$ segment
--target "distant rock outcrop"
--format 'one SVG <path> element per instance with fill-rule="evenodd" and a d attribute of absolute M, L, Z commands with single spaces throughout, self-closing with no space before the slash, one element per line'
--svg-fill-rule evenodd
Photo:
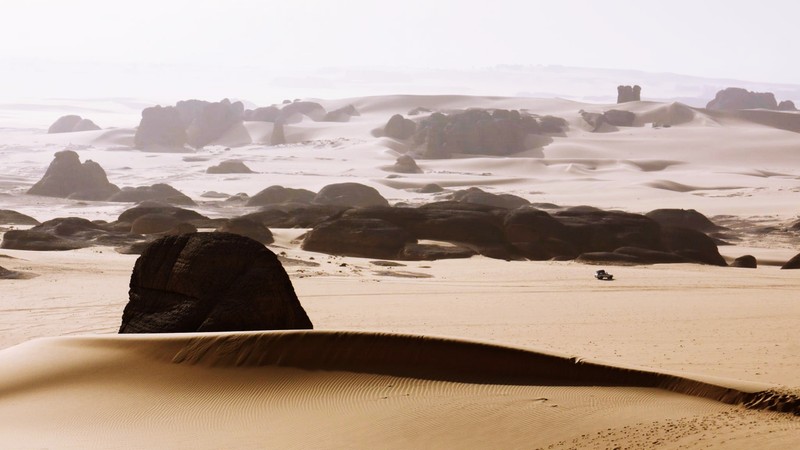
<path fill-rule="evenodd" d="M 280 115 L 280 109 L 275 106 L 270 106 L 268 107 L 263 107 L 257 108 L 253 110 L 246 110 L 244 113 L 244 121 L 270 122 L 275 122 Z"/>
<path fill-rule="evenodd" d="M 638 85 L 631 86 L 629 85 L 621 85 L 617 87 L 618 92 L 617 103 L 622 103 L 641 100 L 641 87 Z"/>
<path fill-rule="evenodd" d="M 757 260 L 754 256 L 750 255 L 745 255 L 735 259 L 730 265 L 731 267 L 746 268 L 753 268 L 753 269 L 757 268 Z"/>
<path fill-rule="evenodd" d="M 610 110 L 603 113 L 593 113 L 582 110 L 579 112 L 585 122 L 591 126 L 593 132 L 603 131 L 603 126 L 608 125 L 614 127 L 628 127 L 633 126 L 636 118 L 635 113 L 621 110 Z M 609 130 L 614 130 L 613 128 Z"/>
<path fill-rule="evenodd" d="M 752 109 L 764 109 L 775 110 L 779 107 L 773 93 L 768 92 L 760 93 L 748 91 L 742 88 L 730 87 L 717 92 L 715 98 L 708 103 L 706 108 L 712 110 L 729 110 Z"/>
<path fill-rule="evenodd" d="M 85 119 L 77 115 L 67 115 L 59 118 L 48 128 L 48 133 L 52 134 L 57 133 L 63 133 L 85 131 L 99 130 L 102 129 L 89 119 Z"/>
<path fill-rule="evenodd" d="M 312 203 L 317 194 L 311 191 L 304 189 L 287 188 L 275 185 L 266 188 L 249 198 L 246 205 L 249 206 L 264 206 L 285 203 Z"/>
<path fill-rule="evenodd" d="M 332 111 L 327 112 L 324 116 L 322 120 L 325 122 L 348 122 L 352 117 L 361 115 L 353 105 L 348 105 Z"/>
<path fill-rule="evenodd" d="M 220 137 L 233 126 L 243 122 L 244 110 L 244 105 L 240 102 L 235 102 L 231 103 L 229 99 L 223 99 L 222 101 L 213 103 L 207 102 L 203 106 L 194 116 L 186 127 L 187 143 L 194 148 L 200 148 L 211 143 Z M 176 106 L 180 111 L 182 102 L 178 102 Z"/>
<path fill-rule="evenodd" d="M 192 206 L 197 204 L 189 197 L 167 184 L 159 183 L 150 186 L 130 187 L 126 187 L 110 197 L 107 201 L 120 202 L 140 202 L 150 200 L 155 200 L 177 205 Z"/>
<path fill-rule="evenodd" d="M 105 200 L 120 190 L 117 186 L 109 182 L 105 172 L 100 165 L 93 161 L 88 160 L 81 164 L 79 156 L 75 151 L 66 150 L 55 153 L 54 158 L 42 179 L 29 189 L 27 194 L 84 200 Z"/>
<path fill-rule="evenodd" d="M 409 138 L 414 135 L 417 127 L 415 122 L 409 119 L 405 119 L 402 115 L 396 114 L 390 118 L 384 128 L 384 135 L 393 139 L 404 140 Z"/>
<path fill-rule="evenodd" d="M 409 155 L 404 155 L 399 156 L 396 160 L 395 164 L 388 170 L 398 173 L 405 173 L 409 174 L 418 173 L 422 173 L 422 171 L 419 167 L 414 159 Z"/>
<path fill-rule="evenodd" d="M 123 312 L 119 333 L 165 333 L 300 329 L 311 329 L 313 326 L 297 297 L 287 274 L 276 256 L 262 244 L 242 236 L 226 233 L 194 233 L 161 238 L 149 245 L 137 260 L 131 275 L 129 301 Z"/>
<path fill-rule="evenodd" d="M 5 233 L 0 247 L 11 249 L 41 251 L 54 251 L 69 250 L 100 245 L 123 245 L 130 244 L 141 239 L 140 237 L 123 231 L 118 231 L 109 226 L 92 222 L 82 218 L 69 217 L 49 220 L 27 230 L 10 230 Z"/>
<path fill-rule="evenodd" d="M 388 201 L 374 188 L 358 183 L 348 182 L 328 185 L 322 188 L 317 194 L 313 200 L 313 204 L 355 207 L 384 206 L 388 206 Z"/>
<path fill-rule="evenodd" d="M 40 222 L 34 218 L 18 212 L 11 210 L 0 209 L 0 224 L 21 225 L 38 225 Z"/>
<path fill-rule="evenodd" d="M 784 100 L 779 103 L 777 107 L 778 111 L 797 111 L 797 109 L 793 101 L 789 100 Z"/>
<path fill-rule="evenodd" d="M 171 106 L 164 107 L 158 106 L 146 108 L 142 111 L 142 118 L 134 136 L 134 144 L 136 148 L 147 150 L 153 150 L 183 148 L 187 142 L 186 127 L 181 117 L 179 110 Z"/>
<path fill-rule="evenodd" d="M 510 194 L 495 194 L 484 191 L 476 187 L 472 187 L 465 190 L 460 190 L 455 192 L 451 195 L 451 199 L 458 202 L 478 204 L 501 208 L 512 209 L 527 205 L 531 202 L 521 197 Z"/>
<path fill-rule="evenodd" d="M 255 173 L 241 161 L 233 160 L 226 161 L 222 161 L 217 165 L 209 167 L 206 171 L 206 173 L 213 174 L 232 174 L 251 173 Z"/>

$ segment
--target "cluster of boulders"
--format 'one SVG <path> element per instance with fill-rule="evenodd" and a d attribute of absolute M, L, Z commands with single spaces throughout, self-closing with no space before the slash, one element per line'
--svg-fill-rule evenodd
<path fill-rule="evenodd" d="M 200 148 L 213 142 L 221 137 L 235 126 L 243 124 L 244 108 L 242 102 L 232 102 L 226 98 L 219 102 L 210 102 L 198 100 L 179 101 L 175 106 L 157 106 L 146 108 L 142 111 L 142 117 L 134 138 L 134 144 L 136 148 L 148 150 L 167 148 L 181 148 L 188 144 L 195 148 Z"/>
<path fill-rule="evenodd" d="M 67 115 L 59 118 L 48 128 L 48 134 L 76 132 L 98 130 L 102 129 L 91 120 L 77 115 Z"/>
<path fill-rule="evenodd" d="M 419 154 L 425 158 L 448 158 L 462 154 L 473 155 L 493 155 L 502 156 L 516 153 L 526 150 L 526 138 L 530 135 L 563 133 L 568 127 L 566 120 L 552 116 L 537 117 L 515 110 L 493 109 L 471 109 L 447 114 L 436 112 L 416 122 L 399 114 L 391 117 L 384 128 L 383 135 L 400 140 L 410 140 Z"/>
<path fill-rule="evenodd" d="M 762 109 L 784 111 L 798 111 L 794 103 L 790 100 L 782 101 L 778 103 L 773 93 L 769 92 L 752 92 L 742 88 L 730 87 L 725 89 L 718 91 L 714 99 L 707 104 L 706 108 L 712 110 L 731 110 L 754 109 Z"/>
<path fill-rule="evenodd" d="M 617 87 L 618 94 L 617 99 L 617 104 L 622 103 L 636 101 L 641 101 L 641 87 L 638 85 L 631 86 L 629 85 L 621 85 Z"/>
<path fill-rule="evenodd" d="M 301 121 L 305 116 L 314 121 L 331 122 L 348 122 L 352 117 L 361 115 L 353 105 L 349 105 L 330 111 L 326 111 L 324 107 L 317 102 L 295 100 L 291 102 L 287 100 L 282 106 L 274 105 L 245 111 L 244 116 L 244 121 L 269 122 L 280 124 L 294 123 Z"/>
<path fill-rule="evenodd" d="M 167 184 L 159 183 L 151 186 L 127 187 L 121 189 L 114 184 L 110 183 L 104 170 L 99 164 L 91 160 L 81 163 L 79 155 L 71 150 L 66 150 L 55 153 L 54 158 L 42 178 L 28 190 L 26 194 L 83 200 L 122 202 L 139 202 L 149 200 L 157 200 L 175 204 L 191 206 L 196 204 L 192 199 Z"/>
<path fill-rule="evenodd" d="M 614 127 L 630 127 L 634 125 L 636 117 L 635 113 L 628 111 L 611 109 L 602 113 L 593 113 L 582 110 L 579 112 L 583 120 L 591 127 L 593 132 L 602 131 L 605 125 L 608 125 Z"/>

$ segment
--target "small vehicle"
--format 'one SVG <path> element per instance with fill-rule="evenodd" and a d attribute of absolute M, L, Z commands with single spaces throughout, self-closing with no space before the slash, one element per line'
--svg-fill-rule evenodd
<path fill-rule="evenodd" d="M 597 270 L 594 275 L 596 279 L 600 280 L 604 280 L 608 281 L 609 280 L 613 280 L 613 275 L 609 273 L 608 274 L 605 270 L 601 269 L 602 270 Z"/>

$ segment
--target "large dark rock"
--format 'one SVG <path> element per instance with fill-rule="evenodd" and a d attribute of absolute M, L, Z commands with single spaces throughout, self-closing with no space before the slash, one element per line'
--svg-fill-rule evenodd
<path fill-rule="evenodd" d="M 679 255 L 698 263 L 720 266 L 727 266 L 727 263 L 719 253 L 716 243 L 709 237 L 705 234 L 699 231 L 684 228 L 674 227 L 662 227 L 661 235 L 663 244 L 668 251 Z"/>
<path fill-rule="evenodd" d="M 636 118 L 636 114 L 632 112 L 628 111 L 620 110 L 616 110 L 612 109 L 604 112 L 603 115 L 605 122 L 613 126 L 629 127 L 633 126 Z"/>
<path fill-rule="evenodd" d="M 282 203 L 266 206 L 260 211 L 242 216 L 257 221 L 267 227 L 280 228 L 311 228 L 333 217 L 341 214 L 345 210 L 349 208 L 345 206 L 325 205 L 312 205 L 301 203 Z"/>
<path fill-rule="evenodd" d="M 797 109 L 793 101 L 789 100 L 784 100 L 779 103 L 777 107 L 778 111 L 797 111 Z"/>
<path fill-rule="evenodd" d="M 409 119 L 405 119 L 401 114 L 396 114 L 390 118 L 384 128 L 384 135 L 391 138 L 401 140 L 407 139 L 414 135 L 416 128 L 416 123 Z"/>
<path fill-rule="evenodd" d="M 706 232 L 718 231 L 722 228 L 714 223 L 701 213 L 693 209 L 656 209 L 645 214 L 645 216 L 654 220 L 663 226 L 686 228 Z"/>
<path fill-rule="evenodd" d="M 209 167 L 206 171 L 206 173 L 213 174 L 233 174 L 250 173 L 254 173 L 250 168 L 246 166 L 243 162 L 235 160 L 230 160 L 226 161 L 222 161 L 217 165 Z"/>
<path fill-rule="evenodd" d="M 523 207 L 510 212 L 505 216 L 503 227 L 506 238 L 525 258 L 533 260 L 547 260 L 557 257 L 573 258 L 579 254 L 577 250 L 566 242 L 567 236 L 567 229 L 563 224 L 544 211 L 528 207 Z"/>
<path fill-rule="evenodd" d="M 495 194 L 484 191 L 476 187 L 472 187 L 465 190 L 460 190 L 453 193 L 451 199 L 458 202 L 480 204 L 499 208 L 514 209 L 523 206 L 528 205 L 530 202 L 524 198 L 510 194 Z"/>
<path fill-rule="evenodd" d="M 297 298 L 289 278 L 275 254 L 259 243 L 243 236 L 226 233 L 195 233 L 161 238 L 148 246 L 137 260 L 130 281 L 129 301 L 123 312 L 120 333 L 158 333 L 304 329 L 314 328 Z"/>
<path fill-rule="evenodd" d="M 661 227 L 653 220 L 641 215 L 617 211 L 604 211 L 591 208 L 574 208 L 568 210 L 555 213 L 554 217 L 565 226 L 565 235 L 563 239 L 573 245 L 580 253 L 597 252 L 611 252 L 620 247 L 638 247 L 661 251 L 665 250 L 661 241 Z"/>
<path fill-rule="evenodd" d="M 86 200 L 105 200 L 120 190 L 117 186 L 109 182 L 105 172 L 100 165 L 89 159 L 82 164 L 77 153 L 70 150 L 65 150 L 56 153 L 54 158 L 42 179 L 28 190 L 27 194 Z"/>
<path fill-rule="evenodd" d="M 713 110 L 729 110 L 752 109 L 764 109 L 775 110 L 779 107 L 773 93 L 766 92 L 764 93 L 751 92 L 741 88 L 731 87 L 720 91 L 716 94 L 715 98 L 708 103 L 706 108 Z"/>
<path fill-rule="evenodd" d="M 321 223 L 308 232 L 301 247 L 305 250 L 337 255 L 387 259 L 397 259 L 406 244 L 416 242 L 409 233 L 397 226 L 383 220 L 372 218 L 362 218 L 347 217 Z"/>
<path fill-rule="evenodd" d="M 63 133 L 85 131 L 100 130 L 100 127 L 98 126 L 91 120 L 82 118 L 76 115 L 66 115 L 68 116 L 63 116 L 58 119 L 49 127 L 48 132 L 49 134 L 58 133 Z"/>
<path fill-rule="evenodd" d="M 191 147 L 200 148 L 213 142 L 221 137 L 232 127 L 243 122 L 244 110 L 244 105 L 240 102 L 235 102 L 231 103 L 227 98 L 219 102 L 207 103 L 186 127 L 187 142 Z M 181 109 L 181 102 L 178 102 L 177 108 Z"/>
<path fill-rule="evenodd" d="M 731 267 L 744 268 L 753 268 L 753 269 L 757 268 L 757 260 L 754 256 L 750 255 L 744 255 L 737 258 L 730 264 Z"/>
<path fill-rule="evenodd" d="M 96 245 L 124 245 L 140 240 L 140 237 L 126 232 L 120 232 L 109 226 L 92 222 L 82 218 L 69 217 L 49 220 L 27 230 L 13 230 L 6 232 L 0 247 L 10 249 L 44 251 L 59 250 L 68 250 L 88 247 Z"/>
<path fill-rule="evenodd" d="M 139 149 L 148 150 L 170 149 L 183 148 L 187 141 L 186 126 L 182 120 L 180 112 L 177 108 L 170 106 L 166 107 L 157 106 L 146 108 L 142 112 L 142 117 L 134 137 L 134 146 Z"/>
<path fill-rule="evenodd" d="M 139 218 L 146 215 L 159 215 L 171 217 L 177 222 L 185 222 L 202 225 L 206 225 L 210 220 L 209 218 L 200 214 L 195 211 L 170 205 L 153 202 L 145 202 L 135 207 L 123 211 L 113 225 L 121 229 L 130 228 L 133 222 Z"/>
<path fill-rule="evenodd" d="M 274 239 L 270 230 L 259 221 L 246 217 L 240 217 L 228 220 L 215 230 L 215 231 L 235 234 L 247 237 L 265 245 L 273 243 Z"/>
<path fill-rule="evenodd" d="M 287 188 L 282 186 L 275 185 L 266 188 L 249 198 L 246 205 L 249 206 L 264 206 L 285 203 L 312 203 L 317 194 L 311 191 L 304 189 Z"/>
<path fill-rule="evenodd" d="M 326 122 L 348 122 L 352 116 L 359 116 L 360 114 L 353 105 L 348 105 L 332 111 L 327 112 L 322 120 Z"/>
<path fill-rule="evenodd" d="M 447 158 L 463 154 L 471 155 L 476 154 L 506 156 L 526 149 L 526 139 L 530 134 L 559 133 L 566 129 L 566 120 L 549 116 L 537 118 L 527 114 L 523 114 L 516 110 L 499 110 L 471 109 L 449 114 L 435 113 L 421 120 L 414 135 L 414 143 L 426 158 Z"/>
<path fill-rule="evenodd" d="M 145 214 L 137 218 L 131 223 L 130 230 L 131 233 L 140 234 L 155 234 L 164 233 L 174 229 L 182 222 L 171 215 L 163 214 L 151 213 L 149 214 Z"/>
<path fill-rule="evenodd" d="M 785 263 L 781 268 L 782 269 L 800 269 L 800 254 L 798 254 Z"/>
<path fill-rule="evenodd" d="M 374 188 L 359 183 L 349 182 L 328 185 L 322 188 L 317 194 L 313 200 L 313 204 L 357 207 L 382 206 L 388 206 L 388 201 Z"/>
<path fill-rule="evenodd" d="M 194 206 L 197 204 L 189 197 L 167 184 L 161 183 L 150 186 L 130 187 L 126 187 L 107 199 L 114 202 L 140 202 L 150 200 L 155 200 L 177 205 Z"/>
<path fill-rule="evenodd" d="M 0 224 L 21 225 L 38 225 L 40 222 L 34 218 L 18 212 L 11 210 L 0 209 Z"/>
<path fill-rule="evenodd" d="M 622 103 L 641 100 L 641 87 L 638 85 L 631 86 L 629 85 L 621 85 L 617 87 L 618 92 L 617 103 Z"/>

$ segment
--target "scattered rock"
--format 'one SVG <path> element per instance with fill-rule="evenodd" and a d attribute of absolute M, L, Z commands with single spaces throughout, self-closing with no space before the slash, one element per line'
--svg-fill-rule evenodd
<path fill-rule="evenodd" d="M 141 202 L 149 200 L 160 201 L 176 205 L 193 206 L 197 204 L 189 197 L 167 184 L 160 183 L 150 186 L 130 187 L 126 187 L 107 199 L 113 202 Z"/>
<path fill-rule="evenodd" d="M 270 230 L 261 223 L 248 217 L 241 217 L 228 220 L 215 230 L 218 232 L 222 232 L 235 234 L 247 237 L 256 241 L 264 245 L 268 245 L 274 242 L 273 236 Z"/>
<path fill-rule="evenodd" d="M 750 268 L 754 269 L 757 268 L 757 260 L 754 256 L 750 255 L 745 255 L 735 259 L 731 264 L 730 267 L 746 268 Z"/>
<path fill-rule="evenodd" d="M 251 197 L 247 202 L 247 206 L 264 206 L 283 203 L 312 203 L 317 194 L 311 191 L 304 189 L 287 188 L 282 186 L 274 185 L 264 189 Z"/>
<path fill-rule="evenodd" d="M 775 110 L 779 107 L 773 93 L 766 92 L 764 93 L 751 92 L 741 88 L 731 87 L 717 92 L 716 97 L 707 104 L 706 108 L 712 110 L 730 110 L 753 109 L 764 109 Z"/>
<path fill-rule="evenodd" d="M 43 177 L 28 190 L 27 194 L 84 200 L 106 200 L 120 190 L 117 186 L 109 182 L 105 172 L 100 165 L 93 161 L 88 160 L 81 164 L 79 156 L 75 151 L 65 150 L 56 153 L 54 158 Z"/>
<path fill-rule="evenodd" d="M 381 206 L 389 206 L 388 201 L 374 188 L 358 183 L 349 182 L 328 185 L 322 188 L 314 198 L 312 203 L 320 205 L 328 205 L 358 207 Z"/>
<path fill-rule="evenodd" d="M 402 115 L 396 114 L 390 118 L 384 128 L 384 135 L 393 139 L 404 140 L 413 136 L 417 127 L 415 122 L 409 119 L 405 119 Z"/>
<path fill-rule="evenodd" d="M 84 119 L 77 115 L 67 115 L 59 118 L 48 128 L 48 134 L 98 130 L 101 128 L 89 119 Z"/>
<path fill-rule="evenodd" d="M 212 166 L 207 169 L 206 173 L 213 174 L 226 174 L 249 173 L 255 173 L 241 161 L 231 160 L 226 161 L 221 161 L 218 165 Z"/>
<path fill-rule="evenodd" d="M 32 217 L 26 215 L 15 211 L 11 210 L 0 209 L 0 224 L 19 225 L 38 225 L 40 222 Z"/>
<path fill-rule="evenodd" d="M 398 173 L 422 173 L 422 171 L 419 167 L 416 162 L 411 156 L 405 154 L 401 155 L 397 158 L 395 164 L 389 169 Z"/>
<path fill-rule="evenodd" d="M 288 276 L 275 255 L 263 245 L 249 238 L 229 233 L 195 233 L 178 236 L 170 236 L 159 239 L 146 248 L 135 264 L 130 281 L 129 301 L 123 312 L 120 333 L 164 333 L 300 329 L 312 329 L 312 324 L 297 298 Z"/>

